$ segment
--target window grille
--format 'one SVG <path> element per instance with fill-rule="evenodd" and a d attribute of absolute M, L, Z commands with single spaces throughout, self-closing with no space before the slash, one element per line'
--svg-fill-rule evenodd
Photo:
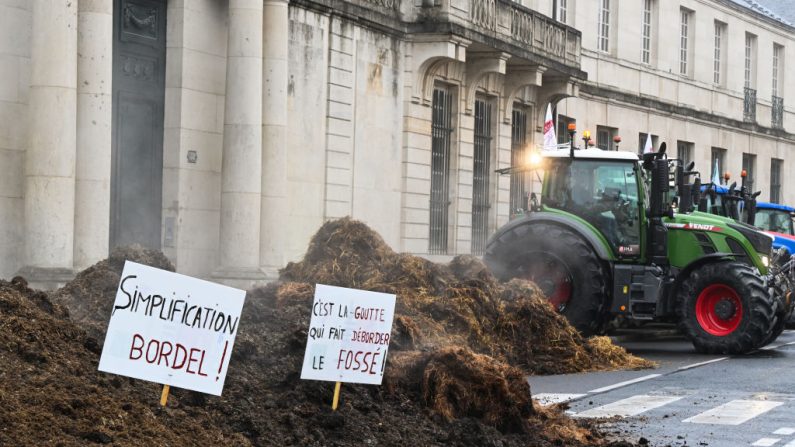
<path fill-rule="evenodd" d="M 756 155 L 752 154 L 744 153 L 742 160 L 742 169 L 746 171 L 747 175 L 745 183 L 749 191 L 753 191 L 755 179 Z"/>
<path fill-rule="evenodd" d="M 471 250 L 472 254 L 479 255 L 483 254 L 488 236 L 488 228 L 490 175 L 491 119 L 492 108 L 491 104 L 478 98 L 475 102 L 475 116 L 473 178 L 472 227 L 472 241 Z"/>
<path fill-rule="evenodd" d="M 430 221 L 429 254 L 446 254 L 448 247 L 448 221 L 450 200 L 449 193 L 450 156 L 452 126 L 452 94 L 448 89 L 436 88 L 433 93 L 432 112 L 432 148 L 431 171 Z"/>
<path fill-rule="evenodd" d="M 527 129 L 527 114 L 524 109 L 514 108 L 512 114 L 512 135 L 511 166 L 516 167 L 524 165 L 526 156 L 525 150 Z M 510 183 L 510 214 L 516 213 L 519 210 L 526 210 L 527 204 L 525 186 L 526 177 L 524 172 L 515 172 L 511 174 Z"/>
<path fill-rule="evenodd" d="M 756 95 L 757 91 L 754 89 L 749 87 L 745 87 L 744 92 L 744 107 L 743 111 L 744 121 L 749 122 L 756 122 L 756 105 L 757 99 Z"/>
<path fill-rule="evenodd" d="M 783 160 L 779 159 L 771 159 L 771 170 L 770 197 L 770 201 L 774 203 L 780 203 L 781 199 L 781 168 L 783 164 Z"/>
<path fill-rule="evenodd" d="M 773 128 L 783 129 L 783 115 L 784 109 L 783 102 L 783 98 L 778 96 L 772 96 L 772 122 L 771 124 Z"/>

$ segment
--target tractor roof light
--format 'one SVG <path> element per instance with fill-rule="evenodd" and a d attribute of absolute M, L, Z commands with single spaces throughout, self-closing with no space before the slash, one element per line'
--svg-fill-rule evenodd
<path fill-rule="evenodd" d="M 570 132 L 575 132 L 576 130 L 576 123 L 572 122 L 567 125 L 567 130 Z"/>
<path fill-rule="evenodd" d="M 728 182 L 729 179 L 730 181 L 731 175 L 729 171 L 726 171 L 723 176 L 724 179 L 727 184 Z"/>
<path fill-rule="evenodd" d="M 748 174 L 747 175 L 747 170 L 745 169 L 744 168 L 741 172 L 741 176 L 742 178 L 746 178 Z"/>

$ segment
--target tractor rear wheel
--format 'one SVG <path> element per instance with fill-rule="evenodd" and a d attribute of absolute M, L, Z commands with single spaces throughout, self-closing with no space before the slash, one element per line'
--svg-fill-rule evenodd
<path fill-rule="evenodd" d="M 731 261 L 708 264 L 693 271 L 683 283 L 679 291 L 677 300 L 678 306 L 677 311 L 680 329 L 692 342 L 698 352 L 716 354 L 742 354 L 762 346 L 769 337 L 773 329 L 775 316 L 775 301 L 770 296 L 763 280 L 755 270 L 746 264 Z"/>
<path fill-rule="evenodd" d="M 558 225 L 542 223 L 534 223 L 515 227 L 491 239 L 483 259 L 498 279 L 505 280 L 520 278 L 533 281 L 544 291 L 552 306 L 568 319 L 569 323 L 586 337 L 601 331 L 604 322 L 606 297 L 605 288 L 606 275 L 599 259 L 592 248 L 574 232 Z"/>

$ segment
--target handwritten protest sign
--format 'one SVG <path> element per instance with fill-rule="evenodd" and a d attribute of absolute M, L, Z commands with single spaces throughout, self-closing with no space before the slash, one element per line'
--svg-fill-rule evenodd
<path fill-rule="evenodd" d="M 221 395 L 245 296 L 245 291 L 126 261 L 113 308 L 98 370 L 215 395 Z"/>
<path fill-rule="evenodd" d="M 385 365 L 394 313 L 395 295 L 317 284 L 316 288 L 301 378 L 303 379 L 370 384 L 381 384 Z"/>

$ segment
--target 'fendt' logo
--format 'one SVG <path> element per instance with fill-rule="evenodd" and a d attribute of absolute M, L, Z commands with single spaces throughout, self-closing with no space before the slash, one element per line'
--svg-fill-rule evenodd
<path fill-rule="evenodd" d="M 717 232 L 722 231 L 722 228 L 717 226 L 705 224 L 689 223 L 685 224 L 675 223 L 669 223 L 664 225 L 668 228 L 698 231 L 713 231 Z"/>

